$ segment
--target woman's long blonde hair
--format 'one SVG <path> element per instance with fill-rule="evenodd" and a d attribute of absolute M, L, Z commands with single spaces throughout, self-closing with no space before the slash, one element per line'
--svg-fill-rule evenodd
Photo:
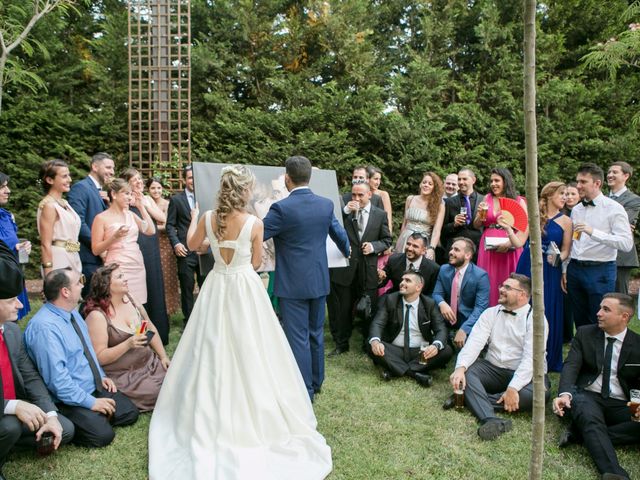
<path fill-rule="evenodd" d="M 553 181 L 546 184 L 542 189 L 540 195 L 539 203 L 540 215 L 540 223 L 541 231 L 544 235 L 546 223 L 549 219 L 548 209 L 549 205 L 549 199 L 555 195 L 557 191 L 561 189 L 566 188 L 566 184 L 562 182 L 558 181 Z"/>
<path fill-rule="evenodd" d="M 226 219 L 231 212 L 245 209 L 247 204 L 247 197 L 246 192 L 252 188 L 255 182 L 255 177 L 252 171 L 247 167 L 243 165 L 231 165 L 223 168 L 221 172 L 220 186 L 217 199 L 217 206 L 215 210 L 216 224 L 215 236 L 219 241 L 223 241 L 227 226 Z"/>

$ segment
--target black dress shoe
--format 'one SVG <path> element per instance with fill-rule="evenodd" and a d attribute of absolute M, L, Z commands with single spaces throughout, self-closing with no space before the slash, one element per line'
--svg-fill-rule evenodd
<path fill-rule="evenodd" d="M 314 389 L 314 395 L 321 394 L 322 392 L 322 388 L 320 387 L 318 387 Z"/>
<path fill-rule="evenodd" d="M 414 377 L 418 384 L 424 387 L 431 387 L 433 380 L 432 376 L 427 374 L 421 373 L 416 373 L 415 372 Z"/>
<path fill-rule="evenodd" d="M 455 406 L 455 396 L 452 394 L 446 399 L 442 406 L 442 407 L 444 410 L 448 410 L 454 408 Z"/>
<path fill-rule="evenodd" d="M 483 440 L 494 440 L 504 433 L 510 431 L 512 428 L 512 423 L 510 419 L 505 419 L 491 418 L 481 425 L 478 429 L 478 433 L 479 437 Z"/>
<path fill-rule="evenodd" d="M 574 439 L 570 428 L 565 428 L 561 433 L 558 439 L 558 448 L 563 449 L 561 448 L 566 448 L 569 444 L 574 443 Z"/>
<path fill-rule="evenodd" d="M 387 370 L 383 368 L 381 368 L 379 373 L 380 373 L 380 379 L 386 382 L 390 381 L 392 377 L 390 372 Z"/>
<path fill-rule="evenodd" d="M 329 357 L 332 357 L 343 354 L 348 352 L 349 350 L 348 348 L 346 349 L 338 347 L 337 347 L 326 355 Z"/>

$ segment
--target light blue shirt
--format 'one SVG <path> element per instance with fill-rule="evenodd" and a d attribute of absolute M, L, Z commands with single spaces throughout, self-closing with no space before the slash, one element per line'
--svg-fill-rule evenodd
<path fill-rule="evenodd" d="M 28 354 L 37 367 L 47 387 L 54 397 L 54 400 L 71 406 L 80 406 L 91 410 L 97 399 L 91 395 L 96 389 L 94 378 L 88 361 L 84 354 L 82 343 L 71 323 L 71 315 L 73 315 L 82 332 L 88 348 L 97 366 L 101 377 L 105 377 L 90 340 L 86 324 L 76 309 L 71 312 L 66 311 L 47 302 L 33 317 L 27 325 L 24 335 L 24 342 Z"/>

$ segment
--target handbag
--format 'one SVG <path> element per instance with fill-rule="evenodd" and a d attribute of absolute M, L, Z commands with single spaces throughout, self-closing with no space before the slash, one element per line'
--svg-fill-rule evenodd
<path fill-rule="evenodd" d="M 357 302 L 355 307 L 355 311 L 356 315 L 360 316 L 363 320 L 367 320 L 371 314 L 371 297 L 367 294 L 363 294 Z"/>

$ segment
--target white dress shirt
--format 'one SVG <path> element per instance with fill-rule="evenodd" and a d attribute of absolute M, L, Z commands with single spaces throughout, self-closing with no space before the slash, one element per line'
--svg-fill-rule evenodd
<path fill-rule="evenodd" d="M 187 198 L 190 209 L 194 209 L 195 207 L 195 196 L 194 192 L 191 192 L 187 189 L 185 189 L 185 193 Z"/>
<path fill-rule="evenodd" d="M 595 206 L 585 207 L 581 202 L 574 206 L 571 213 L 571 219 L 573 223 L 582 222 L 593 228 L 593 233 L 589 235 L 583 232 L 579 240 L 573 240 L 571 250 L 571 259 L 586 261 L 592 261 L 607 262 L 616 260 L 618 250 L 629 252 L 634 246 L 631 230 L 627 214 L 623 207 L 616 201 L 600 193 L 593 201 Z"/>
<path fill-rule="evenodd" d="M 409 328 L 410 348 L 419 348 L 422 341 L 425 341 L 419 328 L 417 310 L 418 312 L 420 298 L 418 297 L 415 301 L 408 303 L 403 299 L 403 320 L 402 327 L 399 333 L 393 341 L 392 344 L 400 347 L 404 347 L 404 317 L 406 310 L 406 306 L 409 305 L 412 307 L 409 312 Z"/>
<path fill-rule="evenodd" d="M 626 186 L 623 186 L 622 188 L 617 191 L 611 191 L 609 197 L 612 198 L 616 198 L 620 196 L 626 192 L 628 190 Z"/>
<path fill-rule="evenodd" d="M 625 401 L 627 400 L 617 376 L 618 367 L 618 363 L 623 342 L 627 332 L 626 327 L 625 330 L 617 335 L 611 336 L 605 334 L 604 341 L 602 348 L 606 353 L 607 337 L 617 338 L 613 345 L 610 380 L 610 397 Z M 602 387 L 603 374 L 601 372 L 593 383 L 585 387 L 585 389 L 599 394 L 601 393 Z"/>
<path fill-rule="evenodd" d="M 456 368 L 463 367 L 467 369 L 475 362 L 487 343 L 488 347 L 485 359 L 497 367 L 514 370 L 514 375 L 508 386 L 518 391 L 532 381 L 533 371 L 533 318 L 531 306 L 527 304 L 513 311 L 516 315 L 507 314 L 504 307 L 500 305 L 489 308 L 483 312 L 474 326 L 464 346 L 457 357 Z M 546 346 L 548 331 L 548 325 L 545 317 L 545 325 L 544 342 Z M 546 357 L 544 371 L 547 372 Z"/>

